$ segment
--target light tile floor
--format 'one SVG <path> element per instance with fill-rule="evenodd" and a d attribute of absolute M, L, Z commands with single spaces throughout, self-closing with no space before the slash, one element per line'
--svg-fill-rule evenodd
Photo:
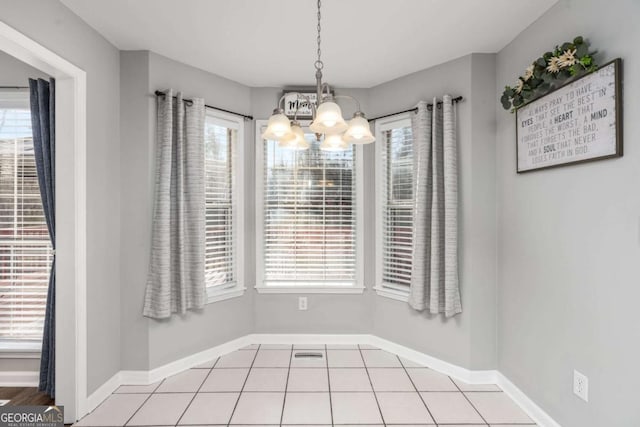
<path fill-rule="evenodd" d="M 470 385 L 382 350 L 367 346 L 345 345 L 251 345 L 149 386 L 123 385 L 91 413 L 78 422 L 76 426 L 190 426 L 195 427 L 227 425 L 236 426 L 375 426 L 445 426 L 449 427 L 496 426 L 505 427 L 534 425 L 533 421 L 494 384 Z M 311 351 L 323 354 L 320 359 L 302 359 L 294 357 L 297 351 Z"/>

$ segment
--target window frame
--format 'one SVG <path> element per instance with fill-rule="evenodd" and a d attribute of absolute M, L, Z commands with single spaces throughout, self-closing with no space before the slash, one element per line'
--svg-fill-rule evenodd
<path fill-rule="evenodd" d="M 206 304 L 212 303 L 242 296 L 246 290 L 244 268 L 244 241 L 245 223 L 244 196 L 245 192 L 244 183 L 244 147 L 245 143 L 244 132 L 244 118 L 213 109 L 207 108 L 206 112 L 205 123 L 212 120 L 214 124 L 238 131 L 235 144 L 232 148 L 232 185 L 231 189 L 232 199 L 233 255 L 235 283 L 229 287 L 208 286 L 205 282 L 206 290 Z"/>
<path fill-rule="evenodd" d="M 384 208 L 387 202 L 387 191 L 375 191 L 375 221 L 376 225 L 375 264 L 376 265 L 374 290 L 376 291 L 377 295 L 404 302 L 408 302 L 409 294 L 409 288 L 386 282 L 383 279 L 384 275 L 384 235 L 383 231 L 384 223 Z M 375 179 L 376 189 L 384 188 L 385 182 L 385 175 L 387 172 L 388 165 L 383 162 L 383 152 L 386 148 L 386 143 L 383 133 L 390 130 L 411 126 L 411 118 L 410 113 L 403 113 L 377 120 L 375 124 L 376 147 L 375 154 Z"/>
<path fill-rule="evenodd" d="M 363 150 L 361 145 L 356 145 L 356 153 L 354 177 L 356 181 L 355 188 L 355 254 L 356 258 L 355 267 L 355 282 L 351 285 L 308 285 L 303 282 L 287 285 L 265 285 L 264 280 L 264 178 L 264 141 L 261 136 L 267 126 L 267 120 L 256 120 L 255 131 L 255 138 L 256 162 L 255 167 L 256 175 L 255 179 L 256 203 L 255 215 L 256 243 L 256 281 L 255 288 L 258 293 L 271 294 L 285 293 L 306 294 L 361 294 L 365 291 L 363 269 L 363 210 L 364 206 L 363 163 Z M 312 133 L 309 129 L 310 120 L 299 122 L 305 133 Z"/>

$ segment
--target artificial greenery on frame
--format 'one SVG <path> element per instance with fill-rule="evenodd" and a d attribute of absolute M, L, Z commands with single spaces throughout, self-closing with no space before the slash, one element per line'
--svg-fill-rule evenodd
<path fill-rule="evenodd" d="M 514 87 L 506 86 L 500 100 L 504 109 L 513 112 L 528 101 L 538 97 L 554 89 L 569 80 L 597 69 L 593 56 L 597 52 L 589 52 L 589 44 L 582 36 L 578 36 L 571 42 L 565 42 L 560 46 L 556 46 L 554 50 L 545 53 L 526 68 L 524 75 L 519 76 Z"/>

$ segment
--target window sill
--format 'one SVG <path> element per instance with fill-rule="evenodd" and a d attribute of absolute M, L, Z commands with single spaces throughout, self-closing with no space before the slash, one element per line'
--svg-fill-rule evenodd
<path fill-rule="evenodd" d="M 30 359 L 35 358 L 40 358 L 41 354 L 41 343 L 36 341 L 28 341 L 24 342 L 9 340 L 0 340 L 0 358 Z"/>
<path fill-rule="evenodd" d="M 256 286 L 255 288 L 259 294 L 362 294 L 366 288 L 362 286 L 307 286 L 299 285 L 297 286 Z"/>
<path fill-rule="evenodd" d="M 377 295 L 395 300 L 404 302 L 408 302 L 409 295 L 408 291 L 399 290 L 387 287 L 377 286 L 373 289 L 376 291 Z"/>
<path fill-rule="evenodd" d="M 213 290 L 211 291 L 207 289 L 207 304 L 209 304 L 234 298 L 242 296 L 247 288 L 241 287 L 234 287 L 229 289 L 221 290 Z"/>

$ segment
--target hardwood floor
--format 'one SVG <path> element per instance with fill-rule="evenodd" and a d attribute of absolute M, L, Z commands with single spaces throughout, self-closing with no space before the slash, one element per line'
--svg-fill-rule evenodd
<path fill-rule="evenodd" d="M 44 393 L 38 391 L 37 388 L 15 387 L 0 387 L 0 400 L 10 400 L 7 405 L 14 406 L 37 405 L 54 405 L 54 400 Z"/>

